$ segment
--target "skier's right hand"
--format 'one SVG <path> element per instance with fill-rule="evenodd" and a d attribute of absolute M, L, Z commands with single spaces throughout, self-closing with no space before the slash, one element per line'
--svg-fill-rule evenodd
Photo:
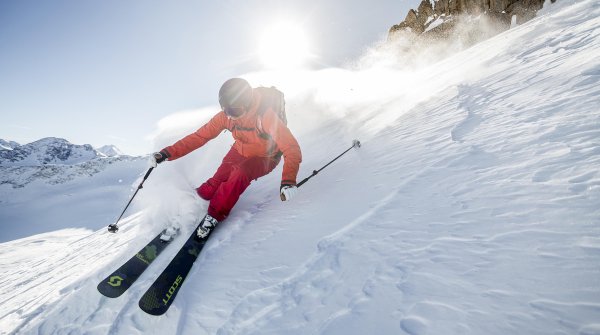
<path fill-rule="evenodd" d="M 282 201 L 289 201 L 297 194 L 298 190 L 297 186 L 293 185 L 284 185 L 286 184 L 280 186 L 280 197 Z"/>
<path fill-rule="evenodd" d="M 164 161 L 167 160 L 168 157 L 162 152 L 156 152 L 152 154 L 149 161 L 149 166 L 156 169 L 157 165 Z"/>

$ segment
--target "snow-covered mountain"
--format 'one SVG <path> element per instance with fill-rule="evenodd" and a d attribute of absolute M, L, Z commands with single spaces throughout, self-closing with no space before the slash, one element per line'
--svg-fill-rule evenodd
<path fill-rule="evenodd" d="M 108 165 L 121 161 L 139 160 L 141 158 L 122 155 L 116 146 L 108 145 L 96 150 L 89 144 L 79 145 L 73 144 L 64 139 L 49 137 L 24 145 L 14 145 L 16 142 L 6 142 L 11 144 L 11 150 L 0 150 L 0 185 L 8 184 L 15 188 L 20 188 L 34 181 L 40 181 L 52 184 L 58 184 L 70 181 L 79 176 L 92 176 L 104 170 Z"/>
<path fill-rule="evenodd" d="M 107 217 L 94 217 L 87 227 L 49 211 L 45 215 L 58 223 L 50 232 L 0 244 L 0 266 L 3 272 L 0 288 L 0 334 L 15 334 L 528 334 L 600 335 L 600 206 L 600 3 L 595 0 L 563 1 L 539 12 L 537 18 L 439 62 L 416 68 L 406 68 L 401 64 L 356 70 L 333 69 L 282 76 L 266 72 L 247 76 L 253 84 L 273 84 L 286 91 L 288 122 L 303 149 L 301 179 L 360 139 L 363 147 L 348 153 L 301 187 L 293 202 L 280 202 L 278 196 L 281 168 L 252 184 L 227 220 L 218 226 L 191 271 L 169 311 L 161 317 L 147 315 L 138 308 L 138 301 L 185 239 L 177 238 L 123 296 L 113 299 L 102 297 L 96 290 L 97 283 L 133 255 L 168 222 L 180 224 L 184 235 L 189 233 L 208 205 L 194 194 L 193 188 L 210 176 L 232 143 L 225 134 L 185 158 L 161 164 L 149 177 L 117 235 L 106 232 Z M 54 193 L 28 185 L 30 199 L 47 199 L 47 208 L 60 207 L 69 212 L 88 203 L 107 212 L 121 209 L 119 202 L 101 203 L 108 197 L 128 198 L 132 191 L 79 193 L 102 184 L 98 179 L 82 187 L 82 179 L 72 185 L 72 195 Z M 194 130 L 212 114 L 202 111 L 172 115 L 156 137 L 157 149 Z M 11 219 L 21 230 L 36 223 L 16 215 Z M 102 180 L 111 182 L 123 172 L 116 168 Z M 124 183 L 135 186 L 135 177 Z"/>
<path fill-rule="evenodd" d="M 0 228 L 2 232 L 0 242 L 24 237 L 33 234 L 51 231 L 64 226 L 63 222 L 72 222 L 75 226 L 96 229 L 104 225 L 97 219 L 102 216 L 108 225 L 122 204 L 126 200 L 127 192 L 139 174 L 143 172 L 147 159 L 143 157 L 134 157 L 125 155 L 111 156 L 94 149 L 89 145 L 76 145 L 59 138 L 46 138 L 21 146 L 11 141 L 11 150 L 0 150 Z M 107 211 L 108 204 L 115 207 L 111 211 Z M 97 199 L 90 201 L 92 195 Z"/>
<path fill-rule="evenodd" d="M 108 157 L 111 157 L 124 155 L 116 146 L 112 145 L 106 145 L 95 149 L 98 151 L 98 152 Z"/>
<path fill-rule="evenodd" d="M 0 150 L 11 150 L 16 147 L 20 145 L 19 143 L 12 141 L 8 141 L 1 139 L 0 140 Z"/>
<path fill-rule="evenodd" d="M 10 150 L 4 150 L 0 151 L 0 166 L 36 166 L 49 164 L 72 165 L 92 160 L 93 159 L 99 157 L 98 153 L 90 144 L 76 145 L 71 143 L 64 139 L 49 137 L 24 145 L 12 146 Z"/>

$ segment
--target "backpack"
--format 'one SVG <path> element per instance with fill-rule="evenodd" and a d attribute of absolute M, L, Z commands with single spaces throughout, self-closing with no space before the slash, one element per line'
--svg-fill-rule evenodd
<path fill-rule="evenodd" d="M 282 92 L 273 86 L 271 87 L 258 87 L 253 89 L 258 91 L 262 98 L 259 106 L 257 110 L 258 115 L 257 122 L 257 127 L 260 137 L 265 139 L 269 139 L 271 138 L 269 134 L 265 133 L 262 127 L 262 118 L 267 110 L 268 108 L 272 108 L 275 113 L 276 113 L 283 123 L 287 125 L 287 118 L 285 110 L 285 101 L 283 92 Z"/>

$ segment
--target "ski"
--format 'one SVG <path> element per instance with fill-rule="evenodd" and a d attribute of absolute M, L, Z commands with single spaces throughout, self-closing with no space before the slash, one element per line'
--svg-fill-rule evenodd
<path fill-rule="evenodd" d="M 199 226 L 192 231 L 188 239 L 161 274 L 157 278 L 154 282 L 141 298 L 139 302 L 139 307 L 148 314 L 155 315 L 162 315 L 168 310 L 190 270 L 209 237 L 210 233 L 207 237 L 200 239 L 197 237 L 196 232 Z"/>
<path fill-rule="evenodd" d="M 97 287 L 98 291 L 105 296 L 112 298 L 120 297 L 140 276 L 173 239 L 179 231 L 175 230 L 165 229 L 160 233 L 143 248 L 120 267 L 99 283 Z"/>

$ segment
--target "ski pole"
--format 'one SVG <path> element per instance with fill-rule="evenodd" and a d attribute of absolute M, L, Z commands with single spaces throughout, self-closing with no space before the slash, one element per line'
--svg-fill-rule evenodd
<path fill-rule="evenodd" d="M 116 233 L 117 232 L 119 228 L 117 225 L 120 220 L 131 203 L 132 201 L 135 197 L 139 190 L 143 188 L 143 184 L 149 176 L 152 171 L 153 171 L 154 167 L 150 167 L 143 178 L 143 179 L 132 196 L 127 204 L 119 217 L 115 223 L 108 226 L 108 231 L 112 233 Z"/>
<path fill-rule="evenodd" d="M 297 187 L 300 187 L 310 179 L 316 175 L 321 171 L 338 159 L 349 151 L 353 148 L 360 148 L 361 144 L 359 140 L 353 140 L 353 145 L 331 161 L 324 166 L 318 170 L 314 170 L 312 174 L 308 177 L 304 179 L 297 184 Z"/>

